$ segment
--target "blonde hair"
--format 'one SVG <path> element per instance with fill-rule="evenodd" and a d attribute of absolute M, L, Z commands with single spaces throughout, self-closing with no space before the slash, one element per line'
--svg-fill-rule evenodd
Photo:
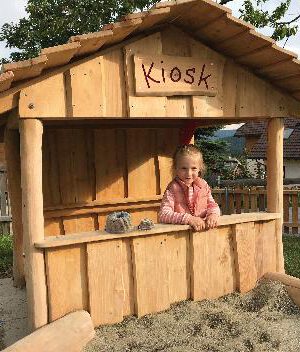
<path fill-rule="evenodd" d="M 203 160 L 203 156 L 199 148 L 192 144 L 187 144 L 189 145 L 182 145 L 178 146 L 173 156 L 173 169 L 175 170 L 177 166 L 177 162 L 179 157 L 186 156 L 190 156 L 199 158 L 199 167 L 200 175 L 203 176 L 205 172 L 206 168 L 206 167 Z"/>

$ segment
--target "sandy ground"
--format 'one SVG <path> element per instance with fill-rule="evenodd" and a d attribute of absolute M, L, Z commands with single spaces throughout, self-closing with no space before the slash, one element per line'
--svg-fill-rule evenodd
<path fill-rule="evenodd" d="M 142 318 L 128 317 L 122 323 L 98 328 L 96 337 L 85 347 L 84 352 L 152 352 L 156 351 L 175 352 L 253 352 L 296 352 L 300 351 L 300 310 L 291 300 L 282 284 L 270 281 L 262 281 L 255 289 L 244 295 L 236 293 L 214 300 L 206 300 L 199 302 L 186 301 L 174 305 L 167 311 L 152 315 L 148 315 Z M 11 279 L 0 279 L 0 350 L 8 346 L 27 335 L 26 303 L 25 290 L 16 289 L 12 285 Z"/>
<path fill-rule="evenodd" d="M 152 352 L 156 351 L 175 352 L 271 352 L 275 351 L 286 352 L 300 352 L 300 310 L 291 300 L 282 284 L 270 281 L 262 281 L 255 289 L 244 295 L 235 293 L 216 300 L 206 300 L 199 302 L 186 301 L 173 306 L 167 311 L 154 315 L 149 315 L 141 318 L 129 317 L 121 323 L 110 326 L 105 326 L 97 329 L 97 335 L 85 348 L 84 352 Z"/>
<path fill-rule="evenodd" d="M 0 350 L 1 350 L 27 335 L 27 320 L 26 293 L 25 289 L 18 289 L 13 286 L 11 278 L 6 278 L 4 279 L 0 279 Z"/>

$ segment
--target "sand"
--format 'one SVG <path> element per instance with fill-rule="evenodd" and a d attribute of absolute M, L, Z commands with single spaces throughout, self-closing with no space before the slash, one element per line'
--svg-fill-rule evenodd
<path fill-rule="evenodd" d="M 26 293 L 25 289 L 21 289 L 13 287 L 12 280 L 11 278 L 7 278 L 3 279 L 0 279 L 0 351 L 6 347 L 7 347 L 28 334 L 27 327 L 27 316 Z"/>
<path fill-rule="evenodd" d="M 144 352 L 148 351 L 185 352 L 246 352 L 255 351 L 260 352 L 269 351 L 296 352 L 300 351 L 300 310 L 289 297 L 284 286 L 280 283 L 267 280 L 262 280 L 252 291 L 243 295 L 236 293 L 225 296 L 216 300 L 206 300 L 199 302 L 186 301 L 174 305 L 167 311 L 152 315 L 148 315 L 142 318 L 128 317 L 121 323 L 110 326 L 104 326 L 97 329 L 97 335 L 85 348 L 85 352 L 101 351 L 118 352 Z"/>

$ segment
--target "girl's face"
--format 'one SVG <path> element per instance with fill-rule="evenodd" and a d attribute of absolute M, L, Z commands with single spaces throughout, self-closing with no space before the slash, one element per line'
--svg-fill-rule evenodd
<path fill-rule="evenodd" d="M 197 178 L 200 170 L 200 162 L 199 157 L 190 155 L 182 155 L 184 156 L 179 156 L 176 163 L 176 173 L 179 178 L 188 186 L 191 186 L 192 182 Z"/>

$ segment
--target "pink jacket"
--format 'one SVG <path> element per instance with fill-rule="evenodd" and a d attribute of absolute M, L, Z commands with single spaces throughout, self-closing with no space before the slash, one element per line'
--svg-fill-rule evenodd
<path fill-rule="evenodd" d="M 163 197 L 159 214 L 159 223 L 188 224 L 188 223 L 193 211 L 195 216 L 203 218 L 211 214 L 215 214 L 220 215 L 220 210 L 218 205 L 213 199 L 210 188 L 205 180 L 201 178 L 197 178 L 193 183 L 193 189 L 192 196 L 190 199 L 189 187 L 177 178 L 168 185 Z M 189 205 L 187 199 L 189 199 Z"/>

